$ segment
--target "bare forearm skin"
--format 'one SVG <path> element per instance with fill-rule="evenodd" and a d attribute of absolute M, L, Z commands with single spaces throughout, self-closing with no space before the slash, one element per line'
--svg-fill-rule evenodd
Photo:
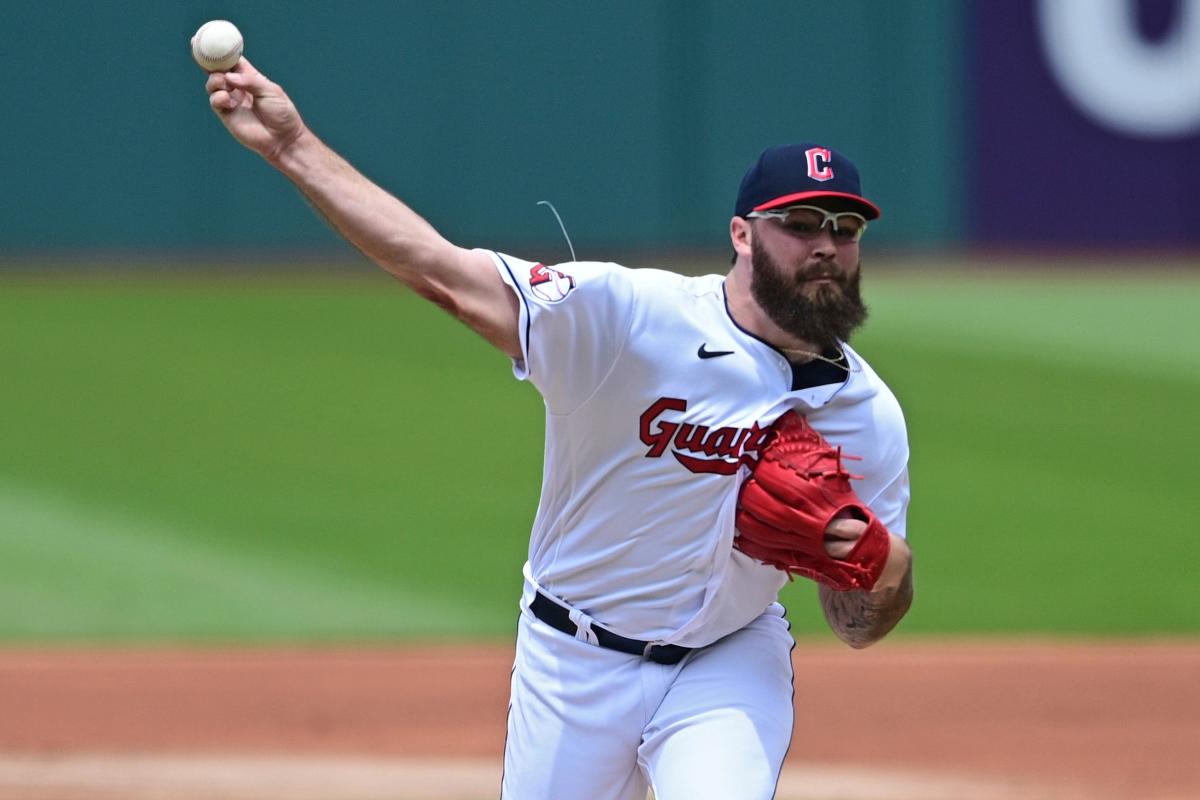
<path fill-rule="evenodd" d="M 422 263 L 442 259 L 453 247 L 428 222 L 395 197 L 368 179 L 306 128 L 300 136 L 269 161 L 292 181 L 334 228 L 365 255 L 388 271 L 409 282 L 418 276 Z"/>
<path fill-rule="evenodd" d="M 848 645 L 856 649 L 864 648 L 880 640 L 896 626 L 910 608 L 913 597 L 912 562 L 911 552 L 905 540 L 891 534 L 889 557 L 883 573 L 872 591 L 836 591 L 824 585 L 819 586 L 819 598 L 828 624 L 835 634 Z"/>
<path fill-rule="evenodd" d="M 269 80 L 243 56 L 231 71 L 210 73 L 205 84 L 210 106 L 233 137 L 284 174 L 338 233 L 369 258 L 419 294 L 441 306 L 512 358 L 521 355 L 518 298 L 505 284 L 487 252 L 456 247 L 409 207 L 361 174 L 310 131 L 283 88 Z"/>
<path fill-rule="evenodd" d="M 461 248 L 444 239 L 426 220 L 394 196 L 368 179 L 306 128 L 298 137 L 267 160 L 291 180 L 329 224 L 358 250 L 421 296 L 444 308 L 510 356 L 520 353 L 516 323 L 516 299 L 503 287 L 488 257 L 480 252 Z"/>

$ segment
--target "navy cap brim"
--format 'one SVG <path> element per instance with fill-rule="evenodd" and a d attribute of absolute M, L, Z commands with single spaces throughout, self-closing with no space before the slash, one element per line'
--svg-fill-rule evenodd
<path fill-rule="evenodd" d="M 827 191 L 809 191 L 785 195 L 755 206 L 753 210 L 760 211 L 798 204 L 808 200 L 827 198 L 834 198 L 846 201 L 860 211 L 866 219 L 871 220 L 877 219 L 882 215 L 879 207 L 862 196 L 845 192 Z"/>

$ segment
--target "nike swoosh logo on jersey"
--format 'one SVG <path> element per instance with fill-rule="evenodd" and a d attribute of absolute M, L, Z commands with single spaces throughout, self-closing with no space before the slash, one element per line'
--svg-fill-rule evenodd
<path fill-rule="evenodd" d="M 706 349 L 706 343 L 702 343 L 697 352 L 697 356 L 701 359 L 706 359 L 719 357 L 733 354 L 735 351 L 710 351 Z"/>

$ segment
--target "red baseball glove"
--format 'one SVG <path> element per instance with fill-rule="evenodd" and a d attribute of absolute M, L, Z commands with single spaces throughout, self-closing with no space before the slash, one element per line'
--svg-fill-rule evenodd
<path fill-rule="evenodd" d="M 741 490 L 736 517 L 737 536 L 733 547 L 775 568 L 820 582 L 836 590 L 872 589 L 883 571 L 889 552 L 889 532 L 855 493 L 850 483 L 851 474 L 843 467 L 841 450 L 832 446 L 797 413 L 789 410 L 770 427 L 775 433 L 761 453 L 759 461 Z M 825 531 L 833 519 L 846 516 L 866 522 L 867 528 L 848 555 L 841 559 L 830 557 L 825 548 Z"/>

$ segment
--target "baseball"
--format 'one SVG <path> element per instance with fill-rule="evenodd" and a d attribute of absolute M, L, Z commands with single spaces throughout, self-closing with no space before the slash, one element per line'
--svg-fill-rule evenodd
<path fill-rule="evenodd" d="M 202 68 L 209 72 L 228 71 L 236 65 L 243 51 L 243 36 L 234 24 L 225 20 L 212 20 L 201 26 L 191 40 L 193 57 Z"/>

